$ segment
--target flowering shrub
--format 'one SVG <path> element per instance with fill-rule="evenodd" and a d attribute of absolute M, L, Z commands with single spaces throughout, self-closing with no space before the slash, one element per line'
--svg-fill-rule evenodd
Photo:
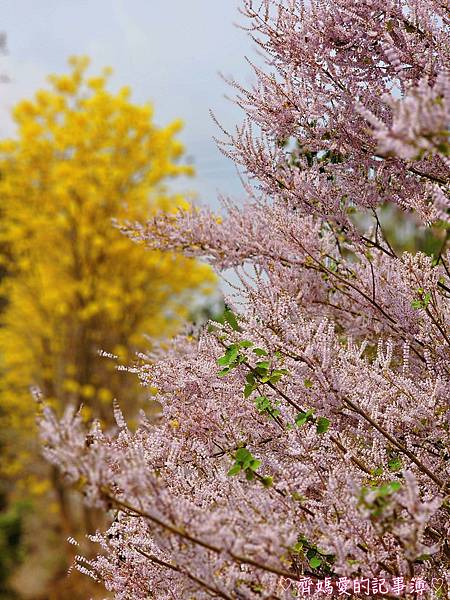
<path fill-rule="evenodd" d="M 88 432 L 74 409 L 59 420 L 45 407 L 40 421 L 47 459 L 61 468 L 68 480 L 81 485 L 87 502 L 111 511 L 113 518 L 109 531 L 93 536 L 104 550 L 94 561 L 77 557 L 77 568 L 102 582 L 119 598 L 290 598 L 293 592 L 284 582 L 319 581 L 317 597 L 327 590 L 325 578 L 398 578 L 442 582 L 430 595 L 444 597 L 449 505 L 448 399 L 450 395 L 449 269 L 448 130 L 450 110 L 448 10 L 440 0 L 357 1 L 243 0 L 243 9 L 252 36 L 267 56 L 267 70 L 255 66 L 257 84 L 249 91 L 234 83 L 248 120 L 222 142 L 222 149 L 248 173 L 247 200 L 241 207 L 227 202 L 221 218 L 207 208 L 171 215 L 158 215 L 148 223 L 124 225 L 124 231 L 153 249 L 168 249 L 207 259 L 219 271 L 233 267 L 241 281 L 240 294 L 222 324 L 210 322 L 197 337 L 178 336 L 168 349 L 155 350 L 144 365 L 135 369 L 143 384 L 158 387 L 162 413 L 158 421 L 141 414 L 137 430 L 131 431 L 116 407 L 117 432 L 109 435 L 95 422 Z M 445 234 L 439 255 L 397 253 L 384 235 L 377 210 L 387 202 L 415 212 L 424 224 L 439 223 Z M 373 219 L 364 232 L 355 214 Z"/>

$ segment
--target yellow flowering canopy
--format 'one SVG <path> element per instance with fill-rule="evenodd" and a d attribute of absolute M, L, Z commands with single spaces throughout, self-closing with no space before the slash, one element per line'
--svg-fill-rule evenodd
<path fill-rule="evenodd" d="M 192 174 L 192 168 L 179 163 L 184 147 L 174 138 L 182 125 L 178 120 L 160 129 L 152 123 L 152 106 L 131 104 L 129 88 L 124 88 L 114 95 L 107 90 L 108 69 L 99 77 L 87 78 L 88 58 L 71 58 L 71 74 L 50 77 L 51 91 L 38 91 L 34 99 L 20 102 L 13 113 L 18 129 L 18 138 L 0 142 L 0 248 L 6 276 L 2 284 L 6 306 L 1 314 L 0 343 L 0 391 L 3 431 L 30 433 L 35 411 L 28 386 L 36 383 L 53 402 L 84 402 L 87 412 L 106 418 L 113 396 L 126 405 L 139 391 L 125 374 L 116 372 L 113 362 L 98 355 L 100 349 L 127 359 L 127 353 L 149 347 L 144 335 L 159 336 L 174 333 L 191 308 L 191 300 L 214 289 L 215 277 L 207 265 L 184 257 L 148 251 L 124 236 L 112 225 L 111 220 L 145 221 L 156 210 L 174 211 L 187 205 L 185 198 L 170 193 L 165 184 L 170 177 Z M 9 464 L 11 472 L 20 468 L 21 460 Z M 11 433 L 17 449 L 17 434 Z"/>

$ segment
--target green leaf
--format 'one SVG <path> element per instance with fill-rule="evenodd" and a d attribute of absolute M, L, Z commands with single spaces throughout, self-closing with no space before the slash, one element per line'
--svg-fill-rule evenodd
<path fill-rule="evenodd" d="M 247 481 L 250 481 L 254 479 L 254 474 L 251 469 L 247 469 L 246 472 L 246 477 Z"/>
<path fill-rule="evenodd" d="M 392 482 L 384 484 L 378 488 L 378 495 L 381 497 L 387 496 L 397 491 L 401 488 L 401 483 L 397 481 L 392 481 Z"/>
<path fill-rule="evenodd" d="M 269 380 L 271 383 L 276 383 L 280 380 L 283 375 L 287 375 L 290 372 L 286 369 L 276 369 L 272 371 L 270 375 Z"/>
<path fill-rule="evenodd" d="M 232 328 L 233 330 L 237 331 L 241 331 L 241 330 L 238 324 L 236 317 L 232 311 L 228 309 L 224 311 L 224 317 L 225 319 Z"/>
<path fill-rule="evenodd" d="M 225 368 L 220 371 L 219 370 L 218 376 L 221 377 L 222 377 L 228 374 L 231 370 L 231 368 L 229 367 L 225 367 Z"/>
<path fill-rule="evenodd" d="M 317 556 L 313 556 L 309 561 L 309 566 L 310 564 L 311 568 L 316 569 L 321 566 L 322 560 Z"/>
<path fill-rule="evenodd" d="M 301 552 L 302 552 L 303 546 L 301 542 L 297 542 L 292 548 L 292 551 L 297 554 Z"/>
<path fill-rule="evenodd" d="M 251 348 L 249 347 L 253 346 L 253 342 L 252 342 L 248 340 L 244 340 L 238 343 L 239 346 L 245 348 Z"/>
<path fill-rule="evenodd" d="M 394 492 L 398 491 L 401 487 L 401 483 L 397 481 L 394 481 L 390 483 L 390 487 L 392 491 L 393 492 Z"/>
<path fill-rule="evenodd" d="M 394 472 L 399 471 L 402 467 L 402 463 L 400 457 L 396 457 L 388 461 L 388 467 L 390 471 Z"/>
<path fill-rule="evenodd" d="M 270 366 L 270 362 L 268 361 L 261 361 L 257 363 L 256 364 L 256 368 L 260 370 L 268 370 Z"/>
<path fill-rule="evenodd" d="M 297 426 L 301 426 L 305 424 L 308 421 L 312 419 L 314 411 L 313 409 L 310 409 L 305 412 L 301 412 L 296 416 L 295 421 L 295 422 Z"/>
<path fill-rule="evenodd" d="M 329 428 L 330 424 L 330 422 L 327 418 L 323 417 L 319 417 L 317 421 L 316 428 L 317 433 L 321 434 L 327 432 Z"/>
<path fill-rule="evenodd" d="M 337 270 L 337 264 L 334 260 L 330 260 L 329 262 L 328 269 L 333 272 L 336 272 Z"/>
<path fill-rule="evenodd" d="M 236 451 L 235 456 L 235 460 L 239 461 L 243 461 L 248 458 L 252 454 L 245 448 L 240 448 Z"/>
<path fill-rule="evenodd" d="M 264 412 L 271 407 L 271 404 L 269 399 L 265 396 L 259 396 L 255 398 L 255 405 L 258 411 L 260 412 Z"/>
<path fill-rule="evenodd" d="M 229 365 L 229 364 L 234 362 L 236 359 L 238 355 L 238 348 L 236 344 L 234 344 L 227 348 L 227 349 L 224 355 L 217 360 L 218 364 L 222 366 Z"/>
<path fill-rule="evenodd" d="M 432 296 L 430 291 L 425 293 L 423 288 L 419 288 L 417 291 L 418 295 L 419 293 L 419 298 L 414 299 L 411 303 L 411 306 L 416 309 L 426 308 L 429 304 Z"/>
<path fill-rule="evenodd" d="M 233 476 L 239 474 L 241 470 L 241 466 L 238 464 L 236 464 L 228 471 L 227 475 L 229 476 Z"/>
<path fill-rule="evenodd" d="M 263 349 L 259 348 L 254 348 L 252 351 L 258 356 L 267 356 L 268 354 L 268 352 Z"/>
<path fill-rule="evenodd" d="M 232 362 L 237 358 L 238 354 L 238 346 L 234 344 L 227 349 L 226 356 L 228 356 L 230 361 L 231 362 Z"/>
<path fill-rule="evenodd" d="M 245 448 L 239 448 L 235 454 L 235 463 L 228 473 L 229 475 L 233 475 L 238 473 L 241 471 L 245 471 L 247 480 L 253 479 L 253 472 L 257 470 L 261 466 L 261 461 L 254 458 L 250 452 Z"/>
<path fill-rule="evenodd" d="M 302 502 L 306 500 L 306 497 L 305 497 L 298 492 L 294 491 L 291 495 L 293 500 L 297 502 Z"/>
<path fill-rule="evenodd" d="M 253 459 L 251 455 L 248 458 L 241 462 L 240 462 L 242 470 L 248 470 L 251 466 Z"/>
<path fill-rule="evenodd" d="M 267 488 L 268 488 L 272 487 L 273 483 L 273 478 L 270 476 L 266 476 L 268 477 L 263 477 L 263 479 L 261 481 L 264 487 Z"/>
<path fill-rule="evenodd" d="M 255 405 L 259 413 L 261 414 L 265 413 L 273 417 L 277 417 L 281 414 L 279 410 L 275 408 L 272 403 L 271 399 L 265 396 L 258 396 L 255 400 Z M 279 401 L 274 404 L 279 405 Z"/>
<path fill-rule="evenodd" d="M 308 388 L 312 388 L 313 386 L 313 384 L 311 380 L 309 379 L 305 379 L 304 382 L 305 387 Z"/>
<path fill-rule="evenodd" d="M 244 388 L 244 397 L 247 398 L 251 395 L 255 388 L 256 387 L 252 384 L 246 384 Z"/>

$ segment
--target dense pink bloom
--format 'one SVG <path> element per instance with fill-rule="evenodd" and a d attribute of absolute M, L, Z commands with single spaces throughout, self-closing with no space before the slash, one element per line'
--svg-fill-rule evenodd
<path fill-rule="evenodd" d="M 448 558 L 450 343 L 450 254 L 447 235 L 439 256 L 395 252 L 384 236 L 376 209 L 388 202 L 415 213 L 424 224 L 449 221 L 449 12 L 442 0 L 266 0 L 262 2 L 242 1 L 250 33 L 267 56 L 266 70 L 255 68 L 257 83 L 250 91 L 233 82 L 248 119 L 233 135 L 224 131 L 223 150 L 244 169 L 249 181 L 245 203 L 225 202 L 222 216 L 205 207 L 171 216 L 161 214 L 148 223 L 123 225 L 124 232 L 151 248 L 169 249 L 208 260 L 218 271 L 234 268 L 240 284 L 236 297 L 227 299 L 238 319 L 228 312 L 226 324 L 210 323 L 142 356 L 133 369 L 144 385 L 157 388 L 162 410 L 160 419 L 141 414 L 136 431 L 131 431 L 116 407 L 117 432 L 106 433 L 95 422 L 89 432 L 74 409 L 59 420 L 45 407 L 40 422 L 47 460 L 59 466 L 69 482 L 83 482 L 86 501 L 111 512 L 112 526 L 93 538 L 103 548 L 96 560 L 77 559 L 78 568 L 103 582 L 117 599 L 174 598 L 292 598 L 283 581 L 316 580 L 354 578 L 430 580 L 445 576 Z M 365 232 L 352 216 L 357 211 L 373 219 Z"/>

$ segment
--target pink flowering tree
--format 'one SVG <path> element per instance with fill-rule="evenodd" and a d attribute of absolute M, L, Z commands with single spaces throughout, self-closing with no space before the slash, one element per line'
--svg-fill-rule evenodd
<path fill-rule="evenodd" d="M 384 594 L 413 596 L 417 581 L 441 581 L 436 597 L 446 596 L 445 568 L 448 563 L 449 485 L 450 312 L 449 189 L 450 56 L 449 11 L 444 0 L 242 0 L 242 11 L 248 31 L 265 56 L 265 68 L 254 66 L 257 83 L 249 90 L 232 81 L 247 119 L 234 133 L 223 132 L 221 147 L 247 174 L 246 201 L 240 205 L 225 200 L 221 216 L 206 207 L 172 216 L 162 215 L 148 223 L 123 225 L 124 232 L 147 246 L 207 259 L 218 271 L 234 268 L 239 286 L 222 323 L 211 322 L 140 359 L 134 368 L 143 385 L 156 388 L 160 415 L 141 413 L 137 427 L 130 429 L 116 407 L 117 431 L 105 433 L 97 422 L 87 430 L 75 408 L 59 419 L 44 405 L 40 423 L 46 458 L 61 469 L 68 481 L 82 487 L 86 502 L 110 512 L 112 526 L 92 537 L 101 547 L 96 559 L 77 557 L 77 568 L 104 583 L 117 599 L 292 598 L 294 586 L 309 586 L 317 598 L 334 580 L 343 594 L 353 578 L 371 578 L 379 585 L 392 585 Z M 379 210 L 390 203 L 415 216 L 417 227 L 441 226 L 441 250 L 433 256 L 398 252 L 384 234 Z"/>

